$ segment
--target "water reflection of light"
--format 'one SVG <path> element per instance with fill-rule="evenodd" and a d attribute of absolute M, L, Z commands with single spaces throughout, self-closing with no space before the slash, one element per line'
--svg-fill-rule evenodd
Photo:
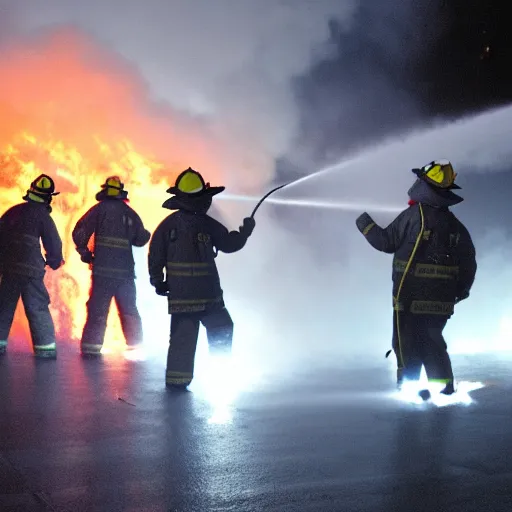
<path fill-rule="evenodd" d="M 484 384 L 480 382 L 470 382 L 466 381 L 456 382 L 456 392 L 451 395 L 445 395 L 439 392 L 444 388 L 444 384 L 436 383 L 429 383 L 423 370 L 419 381 L 413 382 L 404 382 L 401 390 L 396 395 L 399 400 L 414 404 L 421 404 L 425 403 L 419 395 L 419 391 L 427 389 L 430 391 L 431 397 L 427 402 L 438 407 L 442 407 L 459 404 L 468 406 L 474 402 L 469 393 L 473 391 L 483 388 Z"/>
<path fill-rule="evenodd" d="M 143 347 L 127 347 L 127 348 L 123 353 L 124 358 L 127 360 L 136 362 L 139 361 L 144 361 L 148 358 L 146 352 Z"/>
<path fill-rule="evenodd" d="M 244 367 L 236 356 L 220 355 L 209 355 L 199 366 L 196 376 L 189 389 L 200 398 L 204 399 L 212 408 L 208 423 L 212 424 L 223 425 L 232 423 L 235 402 L 240 393 L 251 388 L 257 380 L 257 376 L 251 369 Z"/>

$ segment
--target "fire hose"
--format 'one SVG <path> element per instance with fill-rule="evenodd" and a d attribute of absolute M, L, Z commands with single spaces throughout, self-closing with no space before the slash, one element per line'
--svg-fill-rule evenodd
<path fill-rule="evenodd" d="M 250 217 L 254 218 L 255 214 L 264 201 L 272 194 L 277 191 L 289 185 L 291 183 L 285 183 L 285 184 L 278 186 L 271 190 L 262 197 L 255 207 Z"/>

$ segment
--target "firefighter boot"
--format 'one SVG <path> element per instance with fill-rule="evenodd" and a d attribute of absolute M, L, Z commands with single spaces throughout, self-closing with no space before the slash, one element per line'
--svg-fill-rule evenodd
<path fill-rule="evenodd" d="M 82 357 L 87 358 L 97 358 L 101 357 L 101 353 L 102 345 L 98 344 L 81 343 L 81 353 Z"/>
<path fill-rule="evenodd" d="M 455 393 L 454 382 L 453 380 L 450 380 L 446 385 L 444 389 L 440 392 L 443 394 L 446 395 L 451 395 Z"/>
<path fill-rule="evenodd" d="M 166 388 L 170 390 L 179 391 L 187 391 L 187 387 L 191 384 L 193 377 L 192 373 L 184 372 L 177 372 L 166 370 Z"/>
<path fill-rule="evenodd" d="M 418 394 L 420 398 L 424 401 L 428 401 L 431 397 L 431 394 L 429 390 L 428 389 L 424 389 L 420 391 L 419 390 Z"/>

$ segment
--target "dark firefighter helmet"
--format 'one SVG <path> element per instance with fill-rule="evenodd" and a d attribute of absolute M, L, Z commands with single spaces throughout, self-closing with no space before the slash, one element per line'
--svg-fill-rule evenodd
<path fill-rule="evenodd" d="M 220 193 L 226 189 L 222 186 L 218 187 L 211 187 L 210 184 L 205 182 L 201 174 L 189 167 L 178 176 L 176 180 L 175 185 L 167 190 L 168 193 L 183 197 L 190 197 L 213 196 Z"/>
<path fill-rule="evenodd" d="M 45 174 L 41 174 L 31 183 L 30 187 L 27 192 L 23 199 L 28 200 L 35 202 L 44 203 L 50 204 L 52 200 L 53 196 L 57 195 L 61 192 L 55 192 L 55 184 L 52 178 Z"/>
<path fill-rule="evenodd" d="M 454 171 L 452 164 L 447 160 L 436 160 L 438 161 L 433 161 L 419 169 L 413 169 L 412 172 L 417 176 L 431 185 L 437 188 L 448 190 L 453 189 L 460 189 L 461 187 L 455 184 L 455 179 L 457 175 Z"/>
<path fill-rule="evenodd" d="M 99 200 L 110 198 L 113 199 L 127 199 L 128 192 L 124 190 L 124 184 L 118 176 L 111 176 L 106 179 L 105 183 L 101 185 L 101 191 L 97 193 L 96 198 Z"/>

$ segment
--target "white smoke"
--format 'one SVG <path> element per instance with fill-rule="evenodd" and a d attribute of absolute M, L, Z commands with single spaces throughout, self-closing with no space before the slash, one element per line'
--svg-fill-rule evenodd
<path fill-rule="evenodd" d="M 42 10 L 37 0 L 21 0 L 10 7 L 15 10 L 18 35 L 31 35 L 39 30 L 75 25 L 130 61 L 139 69 L 149 85 L 154 99 L 163 100 L 175 108 L 204 118 L 215 126 L 217 135 L 230 146 L 225 179 L 228 186 L 250 189 L 258 188 L 273 176 L 275 158 L 287 150 L 295 133 L 298 112 L 290 91 L 290 78 L 306 71 L 318 56 L 316 51 L 328 37 L 328 21 L 332 16 L 348 27 L 356 3 L 352 0 L 293 0 L 150 0 L 142 2 L 135 0 L 47 0 Z"/>
<path fill-rule="evenodd" d="M 264 216 L 271 210 L 264 206 L 257 215 L 258 225 L 246 251 L 219 259 L 230 304 L 239 322 L 238 340 L 263 367 L 272 367 L 286 375 L 294 369 L 314 366 L 378 366 L 386 364 L 383 358 L 391 343 L 391 256 L 375 251 L 355 228 L 355 220 L 360 212 L 290 207 L 281 206 L 279 211 L 296 218 L 293 234 L 279 228 L 274 219 Z M 474 226 L 465 221 L 464 208 L 481 211 L 481 225 L 485 225 L 486 212 L 494 207 L 487 197 L 481 197 L 464 189 L 469 173 L 501 169 L 512 157 L 512 148 L 508 141 L 512 125 L 512 106 L 452 123 L 443 124 L 382 145 L 362 153 L 347 162 L 280 192 L 280 197 L 349 201 L 352 205 L 363 204 L 407 206 L 407 190 L 416 179 L 410 170 L 438 158 L 449 158 L 460 175 L 457 180 L 464 188 L 460 193 L 467 201 L 453 210 L 472 232 Z M 485 235 L 474 239 L 479 267 L 471 297 L 460 305 L 445 331 L 451 352 L 468 353 L 512 348 L 512 299 L 510 295 L 510 243 L 500 227 L 489 225 Z M 384 228 L 397 215 L 374 212 L 369 211 Z"/>

